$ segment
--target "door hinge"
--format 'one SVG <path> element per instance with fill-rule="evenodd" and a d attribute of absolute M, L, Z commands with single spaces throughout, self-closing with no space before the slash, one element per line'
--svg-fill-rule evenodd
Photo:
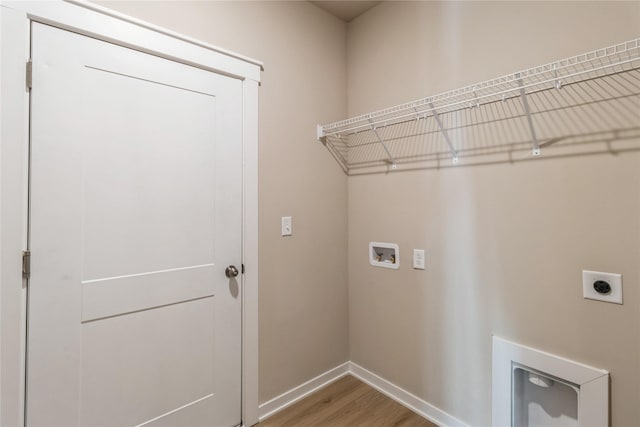
<path fill-rule="evenodd" d="M 245 268 L 244 264 L 241 264 L 241 274 L 244 274 L 245 272 Z"/>
<path fill-rule="evenodd" d="M 33 65 L 32 60 L 29 60 L 26 64 L 26 88 L 31 90 L 32 86 L 32 69 Z"/>
<path fill-rule="evenodd" d="M 28 251 L 23 251 L 22 256 L 22 274 L 24 278 L 29 278 L 31 273 L 31 256 L 30 251 L 26 250 Z"/>

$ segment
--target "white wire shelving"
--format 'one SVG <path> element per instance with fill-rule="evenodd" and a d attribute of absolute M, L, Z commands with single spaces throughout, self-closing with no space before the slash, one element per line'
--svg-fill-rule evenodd
<path fill-rule="evenodd" d="M 318 125 L 317 134 L 347 174 L 385 172 L 396 169 L 429 168 L 478 162 L 481 157 L 501 155 L 513 160 L 514 153 L 529 152 L 528 156 L 539 156 L 545 149 L 587 143 L 640 138 L 640 38 L 625 42 L 465 87 L 326 125 Z"/>

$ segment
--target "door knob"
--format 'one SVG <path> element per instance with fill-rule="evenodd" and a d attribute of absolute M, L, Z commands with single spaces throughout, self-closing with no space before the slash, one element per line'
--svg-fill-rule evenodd
<path fill-rule="evenodd" d="M 226 277 L 230 278 L 234 278 L 239 275 L 239 270 L 234 265 L 230 265 L 225 269 L 225 273 Z"/>

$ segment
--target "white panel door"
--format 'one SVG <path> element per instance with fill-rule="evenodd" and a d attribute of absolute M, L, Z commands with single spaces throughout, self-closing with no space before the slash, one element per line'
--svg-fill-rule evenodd
<path fill-rule="evenodd" d="M 34 22 L 32 31 L 33 87 L 31 94 L 30 242 L 32 261 L 28 308 L 27 425 L 31 427 L 110 426 L 235 426 L 241 423 L 241 277 L 227 279 L 224 268 L 241 263 L 242 192 L 242 84 L 239 80 Z"/>

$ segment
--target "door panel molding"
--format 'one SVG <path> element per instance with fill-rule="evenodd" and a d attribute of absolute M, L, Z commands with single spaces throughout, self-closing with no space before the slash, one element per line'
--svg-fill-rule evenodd
<path fill-rule="evenodd" d="M 215 270 L 213 264 L 198 266 L 163 271 L 161 275 L 156 272 L 136 274 L 122 277 L 100 279 L 82 282 L 82 322 L 94 320 L 153 308 L 175 303 L 188 301 L 206 297 L 215 296 L 210 278 Z M 158 279 L 153 284 L 142 279 L 147 276 L 158 274 Z"/>

